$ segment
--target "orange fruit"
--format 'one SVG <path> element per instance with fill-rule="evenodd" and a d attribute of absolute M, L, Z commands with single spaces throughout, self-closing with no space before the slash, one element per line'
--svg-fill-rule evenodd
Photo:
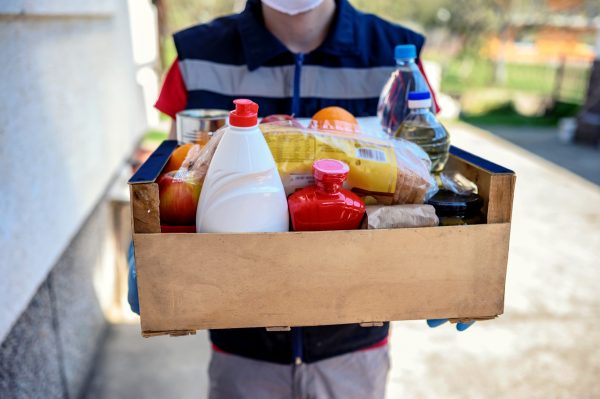
<path fill-rule="evenodd" d="M 194 144 L 192 143 L 188 143 L 180 146 L 174 150 L 165 167 L 162 172 L 165 173 L 179 169 L 183 163 L 189 151 Z"/>
<path fill-rule="evenodd" d="M 335 106 L 331 106 L 322 109 L 313 115 L 309 125 L 310 128 L 316 129 L 333 131 L 345 133 L 358 133 L 360 130 L 358 122 L 352 114 L 343 108 Z"/>

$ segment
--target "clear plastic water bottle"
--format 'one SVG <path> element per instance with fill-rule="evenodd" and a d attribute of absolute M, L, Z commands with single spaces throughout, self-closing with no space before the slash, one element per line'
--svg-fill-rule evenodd
<path fill-rule="evenodd" d="M 407 101 L 408 93 L 412 91 L 425 92 L 430 92 L 429 87 L 420 70 L 416 62 L 416 47 L 413 45 L 399 45 L 395 47 L 395 56 L 397 68 L 392 74 L 383 89 L 380 96 L 377 114 L 383 128 L 388 134 L 393 135 L 401 123 L 409 113 Z M 431 109 L 434 114 L 436 109 Z"/>
<path fill-rule="evenodd" d="M 449 135 L 445 128 L 439 122 L 430 110 L 432 103 L 431 94 L 427 91 L 425 92 L 410 92 L 408 96 L 408 106 L 410 110 L 408 115 L 401 124 L 394 136 L 408 140 L 420 146 L 429 156 L 432 162 L 431 173 L 439 173 L 444 169 L 449 155 L 450 140 Z"/>

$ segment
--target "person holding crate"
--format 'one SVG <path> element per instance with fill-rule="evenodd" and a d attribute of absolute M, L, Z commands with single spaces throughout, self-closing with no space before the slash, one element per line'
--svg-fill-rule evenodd
<path fill-rule="evenodd" d="M 291 114 L 297 117 L 309 117 L 322 108 L 333 105 L 343 107 L 356 116 L 375 116 L 381 89 L 395 68 L 394 47 L 399 44 L 414 44 L 419 55 L 425 40 L 422 35 L 374 16 L 357 11 L 345 0 L 248 0 L 244 11 L 178 32 L 174 36 L 178 56 L 167 73 L 155 108 L 174 118 L 178 111 L 197 108 L 229 109 L 233 99 L 243 97 L 250 98 L 259 103 L 262 116 L 273 114 Z M 389 366 L 388 343 L 389 322 L 381 326 L 363 327 L 357 324 L 294 328 L 289 332 L 272 332 L 262 328 L 211 330 L 210 337 L 213 348 L 209 371 L 209 395 L 210 399 L 231 398 L 383 398 Z M 139 313 L 133 252 L 130 251 L 129 299 L 133 311 Z M 333 75 L 340 84 L 334 87 L 327 82 Z M 429 321 L 430 326 L 440 325 L 445 320 Z M 173 120 L 170 138 L 175 139 L 175 124 Z"/>

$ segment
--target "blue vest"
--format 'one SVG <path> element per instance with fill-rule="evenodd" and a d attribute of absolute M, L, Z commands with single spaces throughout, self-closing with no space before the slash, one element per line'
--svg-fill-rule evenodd
<path fill-rule="evenodd" d="M 419 54 L 425 40 L 422 35 L 374 16 L 357 11 L 345 0 L 337 1 L 335 19 L 330 32 L 324 43 L 318 49 L 306 54 L 293 54 L 265 28 L 259 0 L 249 0 L 244 11 L 240 14 L 228 16 L 178 32 L 174 36 L 182 74 L 188 93 L 187 108 L 209 108 L 232 109 L 232 100 L 236 98 L 249 98 L 258 103 L 260 116 L 272 114 L 293 114 L 299 117 L 310 117 L 319 110 L 327 106 L 337 105 L 346 109 L 356 116 L 372 116 L 376 114 L 377 102 L 382 88 L 395 68 L 394 47 L 399 44 L 415 44 Z"/>
<path fill-rule="evenodd" d="M 204 108 L 232 109 L 232 101 L 236 98 L 248 98 L 258 103 L 260 116 L 275 114 L 293 114 L 299 117 L 309 117 L 325 106 L 341 106 L 356 116 L 375 116 L 380 92 L 391 73 L 395 70 L 394 47 L 399 44 L 415 44 L 419 54 L 424 42 L 424 37 L 410 30 L 356 10 L 345 0 L 338 0 L 334 22 L 327 38 L 319 48 L 308 54 L 293 54 L 265 28 L 259 0 L 248 0 L 245 10 L 240 14 L 228 16 L 184 30 L 174 35 L 181 71 L 188 93 L 187 109 Z M 389 326 L 386 322 L 383 327 L 361 327 L 357 324 L 300 328 L 293 328 L 291 332 L 268 332 L 263 328 L 216 330 L 210 332 L 212 342 L 224 351 L 246 357 L 285 364 L 298 361 L 313 362 L 368 347 L 386 338 Z"/>

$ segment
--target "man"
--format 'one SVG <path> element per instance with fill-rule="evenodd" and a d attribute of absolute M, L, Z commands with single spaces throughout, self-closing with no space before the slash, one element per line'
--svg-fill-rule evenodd
<path fill-rule="evenodd" d="M 230 109 L 234 98 L 249 97 L 259 104 L 261 115 L 278 114 L 293 114 L 298 117 L 309 117 L 322 108 L 332 105 L 342 106 L 356 116 L 375 116 L 379 93 L 395 67 L 394 47 L 399 44 L 414 44 L 419 54 L 425 41 L 424 36 L 371 15 L 365 15 L 352 8 L 348 1 L 321 0 L 263 1 L 249 0 L 245 10 L 240 14 L 220 18 L 210 23 L 196 26 L 175 34 L 174 39 L 179 57 L 168 70 L 156 108 L 174 118 L 177 112 L 187 108 L 211 108 Z M 173 125 L 171 137 L 176 137 Z"/>
<path fill-rule="evenodd" d="M 414 44 L 419 54 L 424 43 L 424 37 L 410 30 L 356 10 L 345 0 L 248 0 L 245 11 L 184 30 L 174 35 L 178 57 L 167 73 L 156 107 L 173 118 L 179 110 L 195 108 L 230 109 L 234 98 L 246 97 L 258 102 L 262 116 L 273 114 L 293 114 L 299 117 L 309 117 L 322 108 L 333 105 L 341 106 L 356 116 L 375 116 L 380 91 L 395 67 L 394 47 L 399 44 Z M 293 328 L 291 332 L 269 332 L 262 328 L 218 330 L 209 331 L 213 349 L 209 373 L 211 398 L 383 398 L 389 363 L 387 344 L 389 323 L 379 327 L 364 328 L 356 324 L 315 327 Z M 169 137 L 175 138 L 174 123 Z M 135 280 L 130 285 L 135 295 Z M 136 306 L 137 298 L 133 298 L 132 308 Z"/>

